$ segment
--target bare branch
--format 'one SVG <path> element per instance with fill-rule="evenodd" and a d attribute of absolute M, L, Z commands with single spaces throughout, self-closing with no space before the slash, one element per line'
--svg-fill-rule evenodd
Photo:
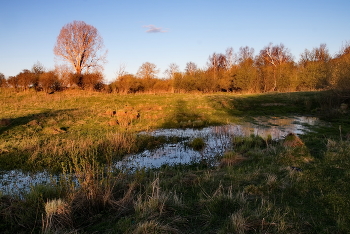
<path fill-rule="evenodd" d="M 102 37 L 99 34 L 96 28 L 81 21 L 74 21 L 66 25 L 62 28 L 58 37 L 54 50 L 55 55 L 70 63 L 75 70 L 77 74 L 81 75 L 84 71 L 88 72 L 92 69 L 96 70 L 100 70 L 103 68 L 101 64 L 106 62 L 106 57 L 107 51 L 103 51 L 104 46 Z"/>

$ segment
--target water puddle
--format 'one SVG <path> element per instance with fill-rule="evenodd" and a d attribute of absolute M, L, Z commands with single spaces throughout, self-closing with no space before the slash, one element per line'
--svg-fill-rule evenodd
<path fill-rule="evenodd" d="M 289 133 L 302 134 L 310 130 L 308 126 L 320 124 L 324 124 L 318 118 L 312 117 L 274 118 L 259 117 L 254 119 L 251 123 L 246 123 L 235 125 L 229 125 L 209 127 L 201 129 L 161 129 L 150 132 L 142 132 L 139 134 L 148 134 L 152 136 L 179 137 L 186 139 L 175 144 L 166 144 L 159 148 L 154 150 L 146 150 L 140 153 L 132 155 L 128 155 L 121 161 L 116 164 L 117 168 L 124 168 L 127 170 L 133 170 L 143 168 L 158 168 L 165 164 L 171 165 L 178 164 L 187 164 L 200 161 L 204 159 L 208 160 L 212 160 L 215 156 L 219 156 L 232 147 L 232 138 L 236 136 L 248 136 L 252 134 L 266 138 L 270 135 L 274 139 L 280 139 Z M 187 144 L 195 138 L 202 138 L 206 145 L 204 149 L 200 151 L 194 150 Z"/>
<path fill-rule="evenodd" d="M 298 134 L 302 134 L 310 130 L 307 126 L 314 125 L 326 124 L 314 117 L 273 118 L 260 117 L 255 119 L 250 123 L 209 127 L 201 129 L 161 129 L 150 132 L 142 132 L 138 134 L 148 134 L 154 136 L 178 137 L 182 140 L 174 144 L 165 144 L 161 147 L 153 150 L 147 150 L 137 154 L 125 156 L 123 160 L 116 163 L 116 168 L 132 171 L 142 168 L 157 168 L 165 164 L 171 165 L 176 164 L 187 164 L 205 159 L 211 161 L 217 156 L 221 155 L 232 147 L 232 138 L 236 136 L 248 136 L 252 134 L 261 136 L 265 138 L 271 134 L 272 139 L 279 139 L 291 132 Z M 57 177 L 53 178 L 49 173 L 43 172 L 32 174 L 24 173 L 17 170 L 0 172 L 0 190 L 4 194 L 18 194 L 22 191 L 29 191 L 31 187 L 37 184 L 42 184 L 51 183 L 57 181 Z M 205 143 L 204 149 L 200 151 L 193 150 L 188 144 L 192 139 L 201 137 Z"/>
<path fill-rule="evenodd" d="M 31 187 L 40 184 L 46 184 L 55 182 L 56 180 L 54 177 L 47 172 L 30 173 L 26 173 L 19 170 L 12 170 L 10 171 L 2 172 L 0 175 L 0 190 L 2 194 L 12 194 L 21 195 L 21 193 L 29 191 Z"/>

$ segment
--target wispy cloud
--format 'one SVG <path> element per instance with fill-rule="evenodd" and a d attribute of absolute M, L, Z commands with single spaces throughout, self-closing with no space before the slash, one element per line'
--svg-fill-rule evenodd
<path fill-rule="evenodd" d="M 162 33 L 167 32 L 167 30 L 160 27 L 156 27 L 155 25 L 146 25 L 142 27 L 147 28 L 146 33 Z"/>

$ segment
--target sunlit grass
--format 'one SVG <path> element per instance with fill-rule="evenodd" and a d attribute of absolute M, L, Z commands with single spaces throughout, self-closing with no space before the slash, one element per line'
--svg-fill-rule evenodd
<path fill-rule="evenodd" d="M 0 166 L 6 169 L 19 168 L 31 170 L 51 169 L 63 172 L 66 177 L 57 184 L 33 186 L 29 192 L 20 196 L 0 195 L 0 229 L 7 233 L 22 233 L 30 230 L 34 233 L 88 233 L 92 232 L 127 233 L 348 233 L 350 229 L 349 200 L 350 159 L 349 126 L 345 117 L 328 126 L 313 127 L 317 131 L 300 136 L 296 145 L 257 136 L 232 138 L 233 149 L 220 157 L 218 166 L 201 163 L 186 165 L 165 166 L 154 170 L 142 170 L 131 173 L 123 173 L 110 168 L 112 162 L 131 152 L 159 147 L 166 142 L 164 138 L 138 135 L 134 133 L 165 127 L 184 128 L 230 123 L 262 115 L 290 115 L 308 113 L 321 114 L 316 92 L 303 93 L 246 95 L 220 94 L 195 95 L 191 94 L 164 94 L 122 95 L 81 92 L 59 92 L 52 95 L 32 92 L 22 93 L 5 92 L 0 94 L 0 119 L 9 119 L 11 123 L 0 126 Z M 118 110 L 129 112 L 140 116 L 130 119 L 119 119 Z M 191 146 L 201 151 L 205 146 L 199 137 Z M 119 124 L 111 125 L 110 120 L 116 120 Z"/>

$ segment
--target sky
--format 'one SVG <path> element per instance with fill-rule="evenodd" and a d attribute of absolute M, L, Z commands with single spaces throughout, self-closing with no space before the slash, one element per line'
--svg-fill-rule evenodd
<path fill-rule="evenodd" d="M 343 44 L 350 40 L 350 0 L 199 0 L 126 0 L 122 1 L 114 0 L 1 0 L 0 7 L 0 70 L 6 77 L 16 75 L 24 69 L 31 69 L 34 63 L 40 62 L 46 69 L 53 69 L 58 61 L 53 52 L 56 41 L 60 31 L 63 26 L 76 20 L 85 22 L 95 27 L 103 39 L 105 47 L 108 51 L 107 62 L 104 66 L 105 81 L 110 82 L 115 80 L 117 72 L 121 66 L 125 66 L 125 71 L 132 74 L 136 74 L 141 65 L 146 62 L 154 63 L 160 71 L 159 77 L 165 77 L 164 72 L 172 62 L 178 64 L 182 72 L 185 68 L 187 62 L 195 62 L 199 68 L 205 68 L 209 57 L 214 53 L 225 53 L 226 48 L 232 47 L 234 52 L 238 52 L 240 47 L 247 46 L 255 48 L 255 56 L 262 49 L 270 43 L 277 44 L 283 43 L 294 56 L 294 61 L 298 61 L 302 52 L 306 49 L 311 50 L 323 43 L 327 44 L 329 51 L 332 55 L 338 52 Z"/>

